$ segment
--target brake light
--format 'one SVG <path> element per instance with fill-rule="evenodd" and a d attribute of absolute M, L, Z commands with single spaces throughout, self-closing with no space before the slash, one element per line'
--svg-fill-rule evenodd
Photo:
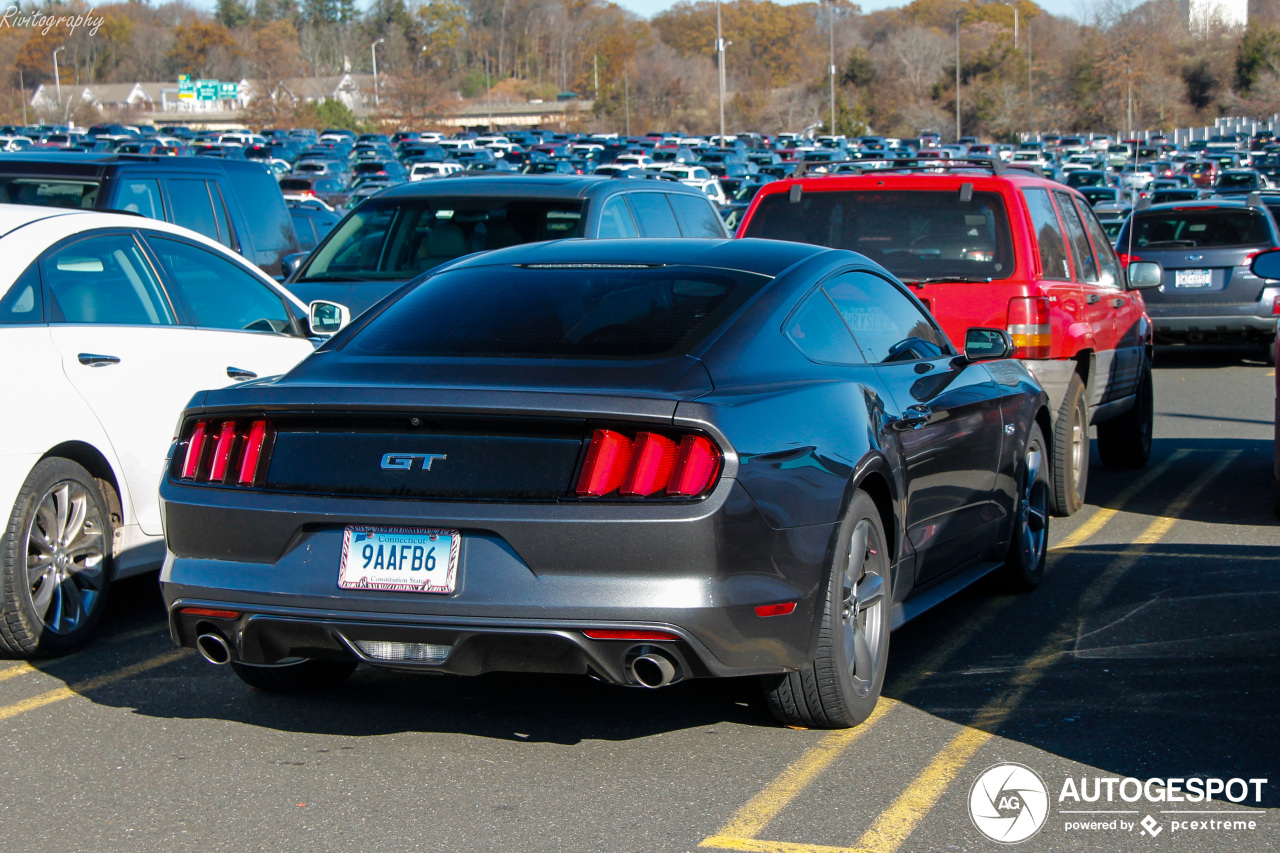
<path fill-rule="evenodd" d="M 1130 263 L 1137 262 L 1142 260 L 1142 257 L 1125 253 L 1117 253 L 1117 257 L 1123 269 L 1124 267 L 1126 270 Z"/>
<path fill-rule="evenodd" d="M 193 424 L 186 440 L 186 449 L 178 479 L 205 483 L 260 487 L 265 470 L 264 459 L 268 456 L 275 430 L 267 420 L 242 421 L 233 419 L 221 422 L 212 429 L 210 422 L 200 421 Z"/>
<path fill-rule="evenodd" d="M 1253 259 L 1258 255 L 1264 252 L 1273 251 L 1280 247 L 1274 247 L 1270 248 L 1257 250 L 1248 253 L 1240 263 L 1240 266 L 1245 267 L 1249 267 Z"/>
<path fill-rule="evenodd" d="M 637 498 L 667 497 L 687 498 L 700 496 L 710 489 L 719 474 L 722 456 L 718 447 L 709 438 L 693 435 L 673 436 L 646 430 L 633 434 L 601 428 L 594 430 L 574 491 L 580 497 L 601 497 L 613 494 Z"/>
<path fill-rule="evenodd" d="M 1046 358 L 1050 356 L 1051 334 L 1049 304 L 1047 297 L 1013 297 L 1009 301 L 1007 330 L 1012 339 L 1014 346 L 1013 358 Z"/>

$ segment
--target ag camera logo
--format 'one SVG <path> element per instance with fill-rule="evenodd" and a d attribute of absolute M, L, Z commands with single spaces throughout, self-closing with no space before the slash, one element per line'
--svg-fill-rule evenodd
<path fill-rule="evenodd" d="M 1046 785 L 1037 773 L 1024 765 L 1013 763 L 1000 763 L 988 768 L 975 781 L 969 794 L 969 813 L 974 826 L 987 838 L 1000 843 L 1013 844 L 1025 841 L 1038 833 L 1048 819 L 1049 799 Z"/>

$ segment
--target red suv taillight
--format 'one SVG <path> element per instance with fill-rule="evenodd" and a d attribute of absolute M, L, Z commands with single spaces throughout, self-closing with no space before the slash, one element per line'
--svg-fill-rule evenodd
<path fill-rule="evenodd" d="M 1014 347 L 1013 358 L 1048 358 L 1050 354 L 1051 336 L 1049 302 L 1046 297 L 1015 297 L 1010 299 L 1008 311 L 1007 330 L 1013 342 Z"/>
<path fill-rule="evenodd" d="M 189 426 L 179 478 L 196 482 L 240 486 L 261 486 L 265 478 L 266 466 L 265 462 L 274 433 L 272 425 L 266 420 L 241 420 L 230 419 L 219 421 L 197 421 Z"/>
<path fill-rule="evenodd" d="M 613 494 L 626 497 L 644 498 L 663 496 L 670 498 L 690 498 L 702 496 L 715 484 L 721 468 L 723 454 L 710 438 L 696 435 L 672 435 L 651 431 L 639 431 L 633 434 L 602 428 L 594 430 L 574 492 L 581 497 L 602 497 Z"/>
<path fill-rule="evenodd" d="M 1139 256 L 1121 252 L 1116 255 L 1122 267 L 1126 269 L 1131 263 L 1140 261 L 1143 259 Z"/>

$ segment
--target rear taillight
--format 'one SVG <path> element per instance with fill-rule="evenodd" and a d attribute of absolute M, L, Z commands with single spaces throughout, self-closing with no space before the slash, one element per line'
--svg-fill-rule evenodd
<path fill-rule="evenodd" d="M 1046 297 L 1015 297 L 1010 299 L 1008 311 L 1007 330 L 1014 344 L 1013 358 L 1048 358 L 1050 354 L 1051 334 L 1049 302 Z"/>
<path fill-rule="evenodd" d="M 647 430 L 633 433 L 601 428 L 594 430 L 574 491 L 580 497 L 602 497 L 612 495 L 636 498 L 664 497 L 673 498 L 692 498 L 705 494 L 715 482 L 721 469 L 722 453 L 708 437 L 692 435 L 669 435 Z"/>
<path fill-rule="evenodd" d="M 1275 251 L 1278 247 L 1273 247 L 1271 248 L 1261 249 L 1250 252 L 1246 254 L 1240 263 L 1240 266 L 1248 268 L 1256 256 L 1264 252 Z"/>
<path fill-rule="evenodd" d="M 1140 261 L 1143 259 L 1139 256 L 1125 253 L 1118 253 L 1117 257 L 1122 267 L 1126 269 L 1131 263 Z"/>
<path fill-rule="evenodd" d="M 230 419 L 221 421 L 197 421 L 189 427 L 179 479 L 203 483 L 243 486 L 261 486 L 265 471 L 264 461 L 274 434 L 271 424 L 265 420 Z"/>

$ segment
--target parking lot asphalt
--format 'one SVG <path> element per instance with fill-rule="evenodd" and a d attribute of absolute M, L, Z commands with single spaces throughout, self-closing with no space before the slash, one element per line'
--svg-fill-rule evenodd
<path fill-rule="evenodd" d="M 1036 773 L 1046 787 L 1047 813 L 1039 833 L 1014 847 L 1030 851 L 1280 851 L 1280 622 L 1280 530 L 1270 504 L 1274 371 L 1239 351 L 1167 349 L 1156 353 L 1156 448 L 1147 469 L 1109 472 L 1094 461 L 1085 510 L 1054 522 L 1047 580 L 1034 594 L 1012 595 L 984 582 L 894 632 L 884 699 L 868 724 L 841 732 L 787 729 L 768 717 L 753 681 L 695 681 L 652 692 L 611 687 L 584 678 L 494 675 L 471 679 L 406 675 L 362 669 L 338 692 L 303 697 L 263 694 L 169 642 L 154 574 L 115 585 L 102 638 L 76 655 L 33 663 L 0 662 L 0 851 L 561 851 L 765 851 L 769 853 L 988 851 L 1007 847 L 985 837 L 969 814 L 974 782 L 991 766 L 1015 761 Z M 1260 800 L 1190 803 L 1124 797 L 1127 779 L 1262 779 Z M 1093 802 L 1063 794 L 1100 789 L 1117 792 Z M 1017 804 L 993 804 L 1003 816 L 1017 815 Z"/>

